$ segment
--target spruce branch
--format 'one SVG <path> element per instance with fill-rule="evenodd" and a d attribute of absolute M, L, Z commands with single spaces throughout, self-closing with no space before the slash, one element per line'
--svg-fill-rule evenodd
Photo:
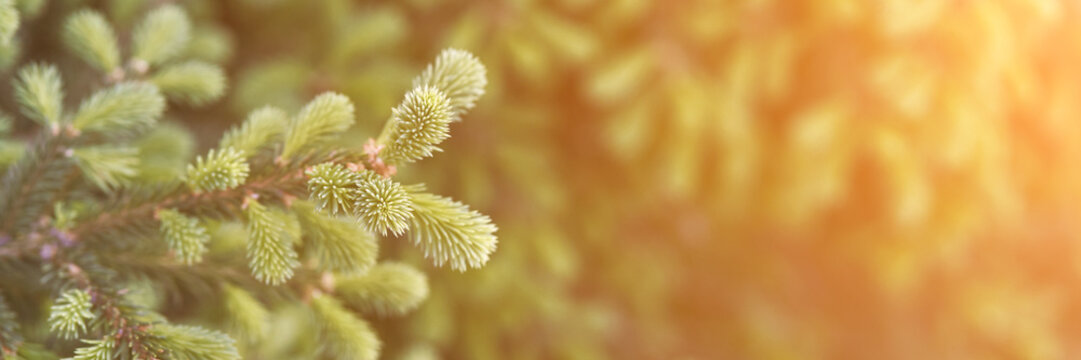
<path fill-rule="evenodd" d="M 261 339 L 265 336 L 268 324 L 269 312 L 261 303 L 245 290 L 231 285 L 226 284 L 223 288 L 223 293 L 225 309 L 229 317 L 228 321 L 231 331 L 242 339 L 250 341 L 256 341 Z"/>
<path fill-rule="evenodd" d="M 200 224 L 198 219 L 186 216 L 173 209 L 159 211 L 158 215 L 161 221 L 161 231 L 166 242 L 179 260 L 186 264 L 199 263 L 207 249 L 206 244 L 211 239 L 206 229 Z"/>
<path fill-rule="evenodd" d="M 225 134 L 222 138 L 219 145 L 220 148 L 233 148 L 242 153 L 246 157 L 251 157 L 260 149 L 279 139 L 285 126 L 289 120 L 286 112 L 276 107 L 267 106 L 251 112 L 247 118 L 239 127 L 235 127 Z"/>
<path fill-rule="evenodd" d="M 62 81 L 58 71 L 54 65 L 32 64 L 22 68 L 18 74 L 18 78 L 15 84 L 15 96 L 21 106 L 21 112 L 30 119 L 54 131 L 58 131 L 62 116 L 64 95 Z"/>
<path fill-rule="evenodd" d="M 106 253 L 98 255 L 108 262 L 123 280 L 128 281 L 142 279 L 149 279 L 162 286 L 161 291 L 173 302 L 180 303 L 188 299 L 202 301 L 209 294 L 223 293 L 224 287 L 231 286 L 274 299 L 291 299 L 292 296 L 285 287 L 269 287 L 251 276 L 248 266 L 242 259 L 220 258 L 206 258 L 200 263 L 186 264 L 173 257 L 154 255 L 110 254 Z"/>
<path fill-rule="evenodd" d="M 164 102 L 154 85 L 142 83 L 123 83 L 98 92 L 84 101 L 74 116 L 70 126 L 46 128 L 34 142 L 34 146 L 15 164 L 8 167 L 0 194 L 0 233 L 19 234 L 28 231 L 29 226 L 50 208 L 52 202 L 61 201 L 69 188 L 78 185 L 73 167 L 77 165 L 88 174 L 88 178 L 102 187 L 110 187 L 121 182 L 130 172 L 127 168 L 131 161 L 115 159 L 106 164 L 90 165 L 85 162 L 79 163 L 71 146 L 79 142 L 87 142 L 79 134 L 86 132 L 117 138 L 137 133 L 156 122 L 164 109 Z M 49 75 L 49 70 L 27 70 L 25 79 L 44 79 L 30 82 L 52 84 L 48 86 L 18 86 L 26 99 L 35 99 L 61 97 L 56 91 L 48 90 L 59 82 L 59 77 Z M 59 112 L 55 105 L 41 106 L 33 113 L 46 115 Z M 78 153 L 81 159 L 103 153 L 89 150 Z M 33 103 L 55 104 L 55 101 L 33 101 Z M 12 216 L 3 216 L 16 209 L 20 210 Z M 29 94 L 47 94 L 44 96 L 33 96 Z M 50 77 L 58 80 L 49 81 Z"/>
<path fill-rule="evenodd" d="M 138 73 L 146 73 L 150 65 L 160 65 L 175 58 L 187 47 L 191 34 L 191 24 L 184 10 L 178 6 L 169 4 L 155 9 L 145 17 L 143 21 L 137 26 L 133 34 L 133 66 Z"/>
<path fill-rule="evenodd" d="M 168 323 L 165 317 L 141 306 L 159 293 L 184 302 L 198 295 L 224 304 L 232 330 L 249 341 L 263 338 L 269 312 L 257 298 L 271 293 L 294 302 L 301 296 L 319 319 L 326 357 L 349 359 L 377 359 L 381 345 L 370 325 L 347 310 L 334 296 L 341 295 L 352 307 L 382 314 L 401 314 L 416 308 L 429 291 L 424 274 L 394 262 L 376 265 L 380 247 L 375 233 L 397 236 L 418 225 L 452 228 L 465 236 L 427 241 L 437 245 L 466 242 L 465 249 L 451 252 L 478 258 L 476 247 L 490 223 L 475 212 L 464 216 L 428 208 L 428 220 L 416 220 L 414 207 L 425 204 L 392 178 L 397 165 L 433 155 L 449 134 L 449 126 L 484 93 L 484 68 L 467 52 L 445 52 L 416 81 L 415 87 L 395 109 L 383 142 L 370 141 L 363 155 L 329 145 L 355 122 L 353 102 L 343 95 L 328 92 L 315 97 L 292 117 L 271 106 L 251 112 L 246 121 L 223 136 L 219 146 L 186 166 L 192 142 L 167 142 L 145 134 L 159 122 L 168 101 L 196 106 L 220 99 L 227 89 L 223 69 L 208 63 L 179 60 L 199 58 L 191 22 L 180 6 L 168 4 L 155 8 L 134 27 L 127 75 L 116 35 L 104 16 L 86 9 L 64 19 L 63 42 L 72 53 L 106 75 L 106 88 L 96 89 L 73 111 L 64 108 L 64 84 L 56 67 L 34 64 L 18 71 L 14 93 L 22 114 L 42 126 L 39 136 L 17 162 L 0 162 L 5 171 L 0 197 L 0 272 L 43 283 L 53 292 L 61 292 L 45 322 L 53 334 L 65 338 L 92 335 L 71 359 L 239 359 L 234 341 L 224 334 L 196 327 Z M 18 324 L 0 296 L 0 356 L 16 358 L 47 353 L 21 339 Z M 219 220 L 246 226 L 245 257 L 208 252 L 209 230 Z M 159 161 L 177 168 L 176 179 L 150 180 L 144 172 Z M 7 13 L 11 0 L 0 0 L 0 43 L 10 34 Z M 34 271 L 8 271 L 12 263 L 28 263 Z M 10 133 L 12 123 L 0 115 L 0 134 Z M 135 284 L 138 296 L 130 296 L 122 284 Z M 147 282 L 156 284 L 155 290 L 137 291 Z M 335 274 L 343 279 L 335 289 Z"/>
<path fill-rule="evenodd" d="M 465 205 L 451 199 L 423 192 L 410 192 L 414 214 L 412 218 L 411 235 L 413 242 L 423 250 L 426 257 L 430 258 L 436 266 L 450 265 L 454 270 L 463 271 L 469 268 L 479 268 L 485 264 L 498 244 L 494 234 L 497 228 L 488 217 L 470 209 Z"/>
<path fill-rule="evenodd" d="M 71 149 L 70 155 L 84 176 L 100 189 L 108 191 L 126 184 L 136 175 L 136 171 L 139 161 L 137 149 L 125 146 L 102 145 Z"/>
<path fill-rule="evenodd" d="M 407 163 L 432 156 L 433 152 L 441 151 L 437 145 L 449 137 L 449 125 L 452 120 L 452 111 L 450 100 L 438 89 L 427 84 L 413 89 L 407 93 L 402 103 L 393 109 L 391 119 L 386 125 L 389 129 L 384 131 L 389 132 L 388 139 L 384 141 L 387 145 L 382 154 L 384 159 L 392 163 Z"/>
<path fill-rule="evenodd" d="M 385 125 L 382 135 L 386 135 L 379 138 L 383 140 L 369 139 L 363 146 L 363 151 L 367 156 L 367 163 L 371 166 L 371 170 L 379 175 L 387 178 L 391 177 L 397 173 L 397 166 L 388 164 L 380 157 L 380 153 L 386 148 L 383 144 L 392 132 L 389 130 L 394 128 L 393 122 L 394 118 L 392 116 L 391 122 Z"/>
<path fill-rule="evenodd" d="M 293 203 L 293 209 L 296 213 L 303 232 L 305 249 L 318 260 L 317 267 L 323 270 L 346 274 L 363 273 L 375 264 L 378 253 L 378 245 L 376 237 L 371 233 L 357 226 L 356 221 L 331 216 L 318 209 L 309 201 L 298 201 Z"/>
<path fill-rule="evenodd" d="M 241 359 L 232 339 L 223 333 L 192 326 L 168 324 L 156 324 L 147 330 L 146 348 L 153 354 L 160 354 L 161 358 L 172 360 L 228 360 Z"/>
<path fill-rule="evenodd" d="M 20 19 L 19 14 L 16 8 L 14 0 L 0 0 L 0 45 L 6 46 L 10 45 L 20 24 Z"/>
<path fill-rule="evenodd" d="M 318 96 L 302 108 L 290 124 L 289 128 L 281 155 L 282 158 L 288 158 L 295 155 L 299 152 L 317 145 L 322 145 L 354 124 L 354 107 L 351 101 L 343 95 L 332 93 L 325 93 Z"/>
<path fill-rule="evenodd" d="M 149 82 L 155 84 L 168 99 L 190 105 L 203 105 L 215 101 L 224 95 L 226 80 L 223 70 L 218 66 L 203 62 L 191 61 L 180 64 L 167 66 L 156 72 L 149 78 Z"/>
<path fill-rule="evenodd" d="M 214 339 L 204 344 L 198 341 L 204 337 L 197 328 L 176 330 L 174 325 L 166 323 L 163 317 L 131 303 L 122 296 L 123 291 L 112 287 L 117 273 L 102 266 L 94 256 L 81 256 L 71 259 L 67 249 L 60 251 L 51 258 L 52 262 L 47 267 L 51 273 L 45 278 L 57 285 L 75 287 L 72 291 L 84 293 L 96 319 L 92 324 L 107 336 L 101 341 L 113 341 L 112 345 L 93 344 L 87 351 L 94 354 L 85 356 L 100 356 L 106 346 L 113 357 L 123 353 L 125 358 L 144 359 L 158 359 L 165 353 L 167 358 L 179 352 L 182 359 L 187 350 L 176 348 L 188 345 L 206 347 L 194 351 L 210 355 L 202 357 L 187 357 L 187 359 L 234 359 L 238 357 L 229 357 L 229 348 L 235 353 L 231 339 L 224 335 L 211 334 Z M 177 337 L 163 340 L 163 335 Z"/>
<path fill-rule="evenodd" d="M 463 114 L 474 107 L 475 103 L 484 93 L 487 83 L 486 70 L 482 63 L 472 54 L 466 51 L 457 49 L 446 49 L 439 54 L 433 63 L 428 66 L 413 82 L 413 89 L 429 86 L 438 89 L 449 98 L 452 111 L 452 121 L 460 121 Z"/>
<path fill-rule="evenodd" d="M 322 327 L 321 335 L 324 345 L 324 352 L 329 358 L 348 360 L 374 360 L 378 358 L 381 347 L 381 343 L 367 322 L 357 317 L 344 308 L 339 301 L 329 296 L 321 295 L 312 299 L 311 306 L 317 319 Z"/>
<path fill-rule="evenodd" d="M 17 235 L 28 231 L 33 222 L 37 221 L 40 215 L 51 209 L 51 203 L 68 181 L 71 165 L 65 153 L 65 146 L 72 142 L 73 134 L 64 130 L 55 135 L 46 130 L 41 132 L 29 150 L 13 165 L 8 168 L 3 179 L 3 185 L 0 189 L 0 235 Z"/>
<path fill-rule="evenodd" d="M 293 276 L 295 268 L 299 266 L 298 256 L 289 238 L 290 234 L 283 228 L 281 219 L 277 218 L 272 212 L 253 198 L 246 198 L 245 211 L 248 227 L 249 237 L 247 245 L 247 251 L 250 267 L 254 276 L 259 280 L 271 285 L 282 284 Z"/>
<path fill-rule="evenodd" d="M 383 178 L 370 171 L 364 171 L 365 176 L 357 183 L 358 189 L 354 206 L 354 210 L 369 231 L 377 232 L 385 236 L 389 233 L 399 235 L 409 228 L 409 222 L 413 217 L 413 211 L 408 194 L 399 183 L 389 179 Z"/>
<path fill-rule="evenodd" d="M 128 136 L 139 133 L 155 124 L 162 114 L 165 107 L 164 99 L 157 88 L 151 84 L 138 82 L 128 82 L 118 84 L 94 94 L 88 99 L 82 102 L 72 121 L 72 126 L 79 131 L 97 133 L 112 137 Z"/>
<path fill-rule="evenodd" d="M 68 17 L 65 23 L 63 38 L 65 45 L 77 56 L 93 67 L 104 73 L 109 74 L 115 79 L 119 79 L 120 63 L 120 53 L 116 36 L 112 28 L 101 14 L 92 10 L 81 10 Z"/>
<path fill-rule="evenodd" d="M 303 168 L 315 162 L 328 161 L 349 161 L 348 154 L 338 153 L 321 156 L 314 155 L 269 168 L 260 167 L 247 181 L 233 189 L 202 192 L 192 192 L 187 187 L 173 186 L 146 189 L 142 192 L 133 192 L 118 197 L 108 206 L 87 216 L 69 231 L 74 239 L 79 241 L 88 239 L 105 238 L 124 229 L 137 228 L 140 223 L 154 222 L 154 213 L 160 209 L 173 208 L 185 213 L 242 218 L 244 210 L 240 206 L 250 194 L 256 194 L 262 199 L 278 199 L 282 201 L 286 199 L 304 195 L 305 183 Z"/>
<path fill-rule="evenodd" d="M 357 172 L 351 170 L 340 164 L 327 162 L 305 170 L 305 174 L 308 178 L 307 184 L 311 199 L 317 202 L 319 209 L 328 210 L 330 214 L 353 213 L 354 203 L 357 199 L 358 184 L 361 180 L 361 175 Z"/>
<path fill-rule="evenodd" d="M 113 360 L 115 340 L 111 336 L 107 336 L 98 340 L 83 340 L 83 342 L 89 346 L 80 347 L 75 350 L 75 357 L 67 358 L 64 360 Z"/>
<path fill-rule="evenodd" d="M 426 276 L 415 268 L 401 263 L 386 262 L 375 266 L 363 274 L 339 278 L 335 286 L 335 294 L 343 300 L 346 305 L 367 313 L 374 313 L 383 316 L 394 316 L 403 315 L 415 309 L 428 295 L 429 289 Z"/>
<path fill-rule="evenodd" d="M 0 294 L 0 357 L 5 357 L 13 355 L 19 348 L 23 341 L 21 330 L 14 311 L 13 312 L 2 294 Z"/>
<path fill-rule="evenodd" d="M 14 354 L 9 357 L 13 360 L 55 360 L 60 358 L 57 355 L 45 348 L 42 344 L 30 343 L 23 343 Z"/>
<path fill-rule="evenodd" d="M 186 167 L 194 156 L 195 141 L 192 134 L 181 126 L 171 123 L 161 123 L 145 135 L 141 136 L 131 144 L 137 149 L 140 157 L 136 170 L 137 174 L 132 182 L 135 187 L 141 187 L 152 186 L 176 182 L 184 176 Z"/>
<path fill-rule="evenodd" d="M 218 190 L 227 190 L 235 188 L 244 182 L 248 177 L 250 170 L 249 164 L 245 161 L 242 153 L 232 148 L 223 148 L 216 151 L 212 149 L 206 156 L 197 158 L 196 163 L 188 166 L 185 181 L 192 190 L 199 192 Z"/>
<path fill-rule="evenodd" d="M 51 308 L 51 312 L 48 319 L 50 330 L 59 333 L 62 338 L 74 338 L 87 331 L 87 321 L 94 319 L 94 314 L 90 312 L 91 304 L 91 298 L 89 293 L 85 291 L 77 289 L 65 291 Z"/>

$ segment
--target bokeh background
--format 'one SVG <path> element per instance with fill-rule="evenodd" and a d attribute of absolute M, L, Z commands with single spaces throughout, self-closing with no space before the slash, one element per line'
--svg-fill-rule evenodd
<path fill-rule="evenodd" d="M 384 257 L 411 259 L 430 273 L 431 299 L 407 319 L 376 320 L 388 359 L 1081 359 L 1081 65 L 1081 2 L 1062 0 L 723 0 L 701 1 L 595 0 L 363 0 L 192 0 L 183 2 L 197 22 L 214 26 L 197 33 L 192 53 L 227 64 L 233 94 L 217 105 L 187 114 L 194 153 L 215 144 L 219 133 L 266 103 L 294 109 L 325 89 L 343 92 L 357 104 L 359 125 L 350 139 L 357 146 L 377 131 L 416 74 L 445 46 L 475 52 L 489 69 L 489 93 L 453 132 L 441 155 L 406 169 L 404 174 L 490 215 L 499 226 L 500 247 L 486 268 L 462 273 L 432 268 L 405 242 L 384 244 Z M 112 19 L 130 27 L 144 3 L 137 0 L 99 1 Z M 289 329 L 279 327 L 278 347 L 288 343 Z"/>

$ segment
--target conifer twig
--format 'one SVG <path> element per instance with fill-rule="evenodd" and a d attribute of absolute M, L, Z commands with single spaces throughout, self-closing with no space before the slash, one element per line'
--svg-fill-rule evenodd
<path fill-rule="evenodd" d="M 195 209 L 208 205 L 233 206 L 239 206 L 243 200 L 244 196 L 249 193 L 280 193 L 281 189 L 293 188 L 303 185 L 303 170 L 297 170 L 280 177 L 267 177 L 250 181 L 232 189 L 203 192 L 191 192 L 184 188 L 180 188 L 170 195 L 160 199 L 145 202 L 113 212 L 108 211 L 99 213 L 94 217 L 73 227 L 70 232 L 75 239 L 92 232 L 103 231 L 141 220 L 148 220 L 153 218 L 155 211 L 166 208 Z"/>
<path fill-rule="evenodd" d="M 40 188 L 56 185 L 56 181 L 51 181 L 42 178 L 47 174 L 55 172 L 67 172 L 63 165 L 57 162 L 64 159 L 63 154 L 66 146 L 70 144 L 75 135 L 73 131 L 62 131 L 54 132 L 47 130 L 43 130 L 29 152 L 15 165 L 10 167 L 3 178 L 3 187 L 0 191 L 0 234 L 14 236 L 26 230 L 23 226 L 29 221 L 33 221 L 41 214 L 41 210 L 33 206 L 27 206 L 28 199 L 47 189 Z"/>

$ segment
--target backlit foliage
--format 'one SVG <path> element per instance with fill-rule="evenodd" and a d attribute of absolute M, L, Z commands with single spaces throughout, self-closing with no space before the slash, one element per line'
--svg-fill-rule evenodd
<path fill-rule="evenodd" d="M 422 359 L 923 359 L 1077 359 L 1079 244 L 1081 82 L 1077 81 L 1081 16 L 1077 3 L 1063 0 L 909 1 L 900 0 L 554 1 L 378 0 L 0 1 L 0 66 L 11 82 L 0 122 L 0 275 L 0 348 L 6 357 L 35 358 L 48 349 L 85 360 L 154 350 L 113 334 L 132 333 L 98 311 L 78 343 L 44 335 L 49 308 L 70 288 L 93 294 L 92 309 L 108 308 L 141 324 L 168 324 L 165 320 L 228 330 L 239 356 L 263 359 L 361 358 Z M 201 261 L 187 266 L 177 248 L 170 246 L 159 215 L 169 209 L 197 221 L 210 237 Z M 195 192 L 186 169 L 232 148 L 229 165 L 247 164 L 246 177 L 230 171 Z M 293 249 L 297 265 L 253 270 L 246 249 L 269 234 L 286 260 Z M 165 328 L 219 356 L 231 357 L 226 341 L 206 344 L 207 333 L 177 326 Z M 281 286 L 266 286 L 251 273 L 293 270 Z M 247 222 L 252 203 L 266 211 L 265 228 Z M 388 264 L 409 264 L 419 271 L 388 271 Z M 416 309 L 406 320 L 382 317 Z"/>
<path fill-rule="evenodd" d="M 277 33 L 297 43 L 320 43 L 308 53 L 266 61 L 239 74 L 237 105 L 261 99 L 302 99 L 310 87 L 333 86 L 393 106 L 400 98 L 370 89 L 377 83 L 394 83 L 387 74 L 423 67 L 418 49 L 444 47 L 466 48 L 484 60 L 491 81 L 486 97 L 452 140 L 439 145 L 448 153 L 428 161 L 418 175 L 430 186 L 497 217 L 504 242 L 484 272 L 458 281 L 453 274 L 431 273 L 432 297 L 401 336 L 423 334 L 426 341 L 401 345 L 401 354 L 433 352 L 447 358 L 797 358 L 801 359 L 918 358 L 1069 358 L 1079 356 L 1072 342 L 1081 332 L 1070 320 L 1081 302 L 1076 286 L 1079 228 L 1073 220 L 1081 177 L 1076 169 L 1080 83 L 1076 81 L 1078 10 L 1074 2 L 1051 0 L 929 1 L 565 1 L 445 1 L 334 3 L 307 12 L 326 21 L 317 35 Z M 304 8 L 296 0 L 263 7 L 284 21 Z M 415 60 L 412 66 L 377 61 L 381 54 L 395 51 Z M 246 42 L 266 35 L 254 22 L 243 22 Z M 321 64 L 315 74 L 298 70 L 298 64 Z M 350 66 L 358 60 L 381 65 L 379 69 Z"/>

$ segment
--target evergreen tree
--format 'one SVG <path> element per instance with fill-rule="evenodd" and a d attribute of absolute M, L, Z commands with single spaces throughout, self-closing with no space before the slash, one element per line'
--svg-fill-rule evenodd
<path fill-rule="evenodd" d="M 435 266 L 447 265 L 458 271 L 482 267 L 496 249 L 496 227 L 489 218 L 455 201 L 427 192 L 422 184 L 403 184 L 395 176 L 399 168 L 440 151 L 440 144 L 485 91 L 485 68 L 475 56 L 463 50 L 447 49 L 416 80 L 380 133 L 354 137 L 356 108 L 350 97 L 329 91 L 316 95 L 294 114 L 265 103 L 257 108 L 202 155 L 191 160 L 192 145 L 187 131 L 164 120 L 179 121 L 228 96 L 219 32 L 189 16 L 200 8 L 189 5 L 112 1 L 106 14 L 78 2 L 37 4 L 27 1 L 0 1 L 0 43 L 17 48 L 23 36 L 64 47 L 51 58 L 41 48 L 15 62 L 11 80 L 16 108 L 3 118 L 3 149 L 25 147 L 4 157 L 0 204 L 0 356 L 5 359 L 237 359 L 259 351 L 252 345 L 271 340 L 272 308 L 298 308 L 314 322 L 310 335 L 324 359 L 376 359 L 382 342 L 362 316 L 404 315 L 417 307 L 429 293 L 425 275 L 407 264 L 377 261 L 380 243 L 413 242 L 426 252 Z M 51 22 L 19 22 L 24 13 L 58 19 L 63 28 L 50 32 Z M 197 314 L 188 313 L 188 306 L 211 309 Z"/>

